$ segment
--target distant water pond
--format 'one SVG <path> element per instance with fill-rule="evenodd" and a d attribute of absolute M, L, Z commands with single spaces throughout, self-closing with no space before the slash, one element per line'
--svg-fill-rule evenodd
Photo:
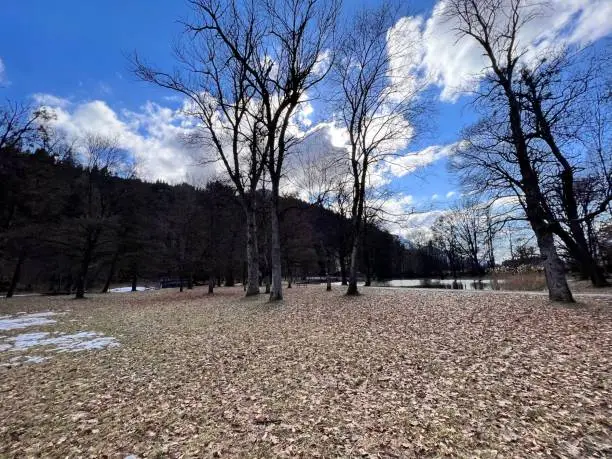
<path fill-rule="evenodd" d="M 490 279 L 457 279 L 459 280 L 447 279 L 397 279 L 377 283 L 376 286 L 387 287 L 423 288 L 446 289 L 469 290 L 493 290 L 495 287 Z"/>

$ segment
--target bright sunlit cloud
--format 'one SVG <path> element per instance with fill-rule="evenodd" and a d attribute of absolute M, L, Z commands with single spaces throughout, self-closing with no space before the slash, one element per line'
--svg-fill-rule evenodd
<path fill-rule="evenodd" d="M 469 37 L 459 38 L 455 30 L 456 24 L 445 17 L 445 1 L 437 1 L 430 16 L 419 15 L 403 17 L 394 25 L 395 33 L 390 35 L 391 39 L 398 41 L 397 47 L 403 42 L 413 42 L 421 45 L 410 52 L 406 63 L 395 64 L 408 69 L 430 84 L 436 85 L 441 89 L 440 98 L 445 101 L 456 101 L 463 91 L 476 89 L 487 63 L 479 44 Z M 522 27 L 518 38 L 520 45 L 527 53 L 526 59 L 530 59 L 552 48 L 558 49 L 570 45 L 585 45 L 609 34 L 612 30 L 612 2 L 605 0 L 550 0 L 550 5 L 546 7 L 546 13 L 538 14 L 536 18 Z M 544 7 L 541 2 L 530 1 L 525 8 L 534 12 L 539 11 Z M 418 61 L 417 65 L 412 64 L 414 60 Z"/>

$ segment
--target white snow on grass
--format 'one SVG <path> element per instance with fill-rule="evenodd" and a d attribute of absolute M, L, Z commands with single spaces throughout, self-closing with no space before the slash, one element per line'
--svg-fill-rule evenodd
<path fill-rule="evenodd" d="M 49 357 L 35 356 L 25 356 L 25 363 L 40 363 L 44 361 L 49 359 Z"/>
<path fill-rule="evenodd" d="M 4 363 L 0 364 L 0 366 L 11 367 L 18 366 L 22 364 L 35 363 L 41 363 L 49 359 L 49 357 L 45 357 L 32 355 L 33 356 L 17 356 L 10 359 L 8 363 Z"/>
<path fill-rule="evenodd" d="M 35 332 L 33 333 L 26 333 L 18 335 L 14 337 L 6 338 L 4 341 L 8 343 L 12 343 L 11 346 L 12 346 L 10 350 L 24 350 L 37 345 L 36 344 L 51 334 L 48 332 Z"/>
<path fill-rule="evenodd" d="M 43 325 L 55 324 L 57 320 L 49 319 L 50 316 L 53 316 L 59 314 L 51 311 L 49 312 L 27 314 L 23 313 L 17 316 L 2 316 L 0 319 L 0 330 L 11 330 Z"/>
<path fill-rule="evenodd" d="M 46 347 L 45 352 L 74 352 L 115 347 L 120 345 L 116 339 L 97 332 L 87 331 L 82 331 L 72 334 L 54 331 L 32 331 L 34 332 L 22 333 L 14 336 L 0 335 L 0 352 L 17 352 L 26 351 L 35 347 Z M 0 330 L 17 330 L 33 326 L 57 324 L 57 321 L 48 317 L 64 314 L 52 312 L 32 313 L 34 314 L 19 313 L 14 316 L 0 316 Z M 30 356 L 20 355 L 12 358 L 2 366 L 18 365 L 22 363 L 41 363 L 50 357 Z"/>
<path fill-rule="evenodd" d="M 104 334 L 95 332 L 79 332 L 71 335 L 54 332 L 53 334 L 47 332 L 36 332 L 32 333 L 26 333 L 4 339 L 4 343 L 0 344 L 2 351 L 19 351 L 26 350 L 35 346 L 54 346 L 48 352 L 52 351 L 63 352 L 75 352 L 94 349 L 102 349 L 106 347 L 115 347 L 120 345 L 115 338 L 106 336 Z"/>
<path fill-rule="evenodd" d="M 132 292 L 132 288 L 128 286 L 129 287 L 120 287 L 114 288 L 109 290 L 109 292 L 116 293 L 127 293 Z M 150 290 L 153 288 L 149 288 L 141 286 L 137 286 L 135 290 L 140 292 L 141 291 Z"/>
<path fill-rule="evenodd" d="M 49 359 L 48 357 L 36 356 L 18 356 L 10 359 L 11 364 L 12 363 L 16 362 L 25 363 L 40 363 L 44 361 Z"/>

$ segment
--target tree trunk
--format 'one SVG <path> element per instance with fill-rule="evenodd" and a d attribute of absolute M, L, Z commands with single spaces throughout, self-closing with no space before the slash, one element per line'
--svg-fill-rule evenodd
<path fill-rule="evenodd" d="M 283 299 L 282 288 L 282 276 L 280 230 L 280 224 L 278 210 L 278 203 L 276 199 L 273 199 L 273 206 L 271 214 L 271 265 L 272 283 L 269 300 L 272 301 L 278 301 Z"/>
<path fill-rule="evenodd" d="M 213 294 L 214 292 L 214 280 L 212 276 L 209 278 L 208 285 L 208 294 Z"/>
<path fill-rule="evenodd" d="M 566 279 L 564 266 L 558 256 L 554 242 L 554 236 L 547 226 L 546 211 L 546 200 L 541 191 L 536 173 L 533 169 L 528 153 L 525 137 L 522 129 L 520 108 L 510 83 L 505 80 L 504 89 L 508 98 L 510 122 L 525 196 L 525 208 L 528 219 L 535 233 L 543 263 L 550 299 L 554 301 L 567 302 L 574 301 Z"/>
<path fill-rule="evenodd" d="M 78 276 L 77 281 L 75 299 L 83 299 L 85 294 L 85 286 L 87 278 L 88 271 L 94 246 L 94 240 L 89 236 L 88 236 Z"/>
<path fill-rule="evenodd" d="M 228 268 L 225 280 L 224 286 L 227 287 L 232 287 L 235 285 L 235 281 L 232 267 L 231 267 L 229 268 Z"/>
<path fill-rule="evenodd" d="M 115 270 L 118 259 L 119 254 L 117 250 L 113 256 L 108 274 L 103 288 L 100 293 L 107 293 L 110 287 Z"/>
<path fill-rule="evenodd" d="M 606 287 L 610 285 L 606 278 L 604 271 L 597 263 L 597 262 L 591 255 L 585 246 L 583 251 L 581 246 L 580 248 L 582 259 L 580 262 L 582 266 L 582 270 L 586 273 L 588 277 L 591 281 L 592 286 L 597 288 Z"/>
<path fill-rule="evenodd" d="M 136 292 L 137 290 L 137 275 L 135 274 L 133 274 L 131 284 L 131 290 L 132 292 Z"/>
<path fill-rule="evenodd" d="M 187 288 L 188 290 L 192 290 L 194 285 L 193 278 L 193 274 L 191 271 L 188 275 L 187 282 Z"/>
<path fill-rule="evenodd" d="M 245 296 L 251 296 L 260 294 L 259 285 L 259 251 L 257 235 L 257 229 L 256 212 L 254 208 L 248 208 L 246 214 L 247 212 L 247 261 L 248 285 Z"/>
<path fill-rule="evenodd" d="M 183 276 L 181 275 L 179 279 L 179 291 L 182 292 L 183 292 L 184 288 L 183 283 Z"/>
<path fill-rule="evenodd" d="M 567 302 L 574 302 L 572 295 L 566 280 L 565 271 L 562 261 L 559 259 L 554 242 L 554 238 L 552 234 L 548 232 L 543 234 L 539 231 L 540 234 L 536 234 L 539 247 L 542 258 L 547 285 L 549 292 L 549 297 L 552 301 Z"/>
<path fill-rule="evenodd" d="M 339 255 L 340 266 L 341 278 L 341 285 L 345 286 L 348 285 L 347 279 L 346 258 L 344 251 L 343 249 Z"/>
<path fill-rule="evenodd" d="M 349 274 L 349 280 L 348 284 L 347 295 L 357 295 L 359 294 L 357 286 L 358 252 L 358 238 L 356 234 L 353 239 L 353 245 L 351 255 L 351 262 Z"/>
<path fill-rule="evenodd" d="M 330 269 L 331 265 L 331 257 L 328 253 L 326 261 L 326 291 L 330 291 L 332 290 L 331 281 Z"/>
<path fill-rule="evenodd" d="M 589 250 L 588 244 L 579 224 L 577 228 L 571 228 L 573 238 L 573 242 L 562 237 L 570 254 L 578 263 L 581 271 L 591 282 L 594 287 L 605 287 L 609 285 L 606 279 L 603 269 L 599 266 Z"/>
<path fill-rule="evenodd" d="M 353 147 L 353 154 L 352 165 L 354 182 L 353 189 L 354 195 L 351 213 L 352 233 L 352 246 L 349 279 L 349 285 L 347 291 L 347 295 L 358 295 L 357 282 L 358 258 L 358 251 L 362 233 L 362 224 L 365 225 L 364 218 L 365 192 L 367 172 L 367 162 L 364 163 L 361 171 L 357 175 L 357 168 L 355 159 L 354 146 Z"/>
<path fill-rule="evenodd" d="M 368 286 L 367 287 L 371 286 L 372 275 L 371 270 L 371 261 L 369 251 L 366 255 L 365 259 L 366 263 L 366 278 L 364 286 Z"/>
<path fill-rule="evenodd" d="M 10 298 L 13 296 L 19 281 L 22 266 L 25 259 L 25 251 L 21 251 L 18 257 L 18 259 L 14 269 L 13 274 L 9 288 L 6 295 L 6 298 Z"/>

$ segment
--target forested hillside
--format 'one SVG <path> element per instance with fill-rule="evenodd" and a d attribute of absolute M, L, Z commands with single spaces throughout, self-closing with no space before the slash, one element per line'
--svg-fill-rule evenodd
<path fill-rule="evenodd" d="M 212 279 L 216 285 L 231 285 L 244 279 L 246 243 L 243 212 L 232 188 L 222 182 L 211 182 L 201 189 L 185 184 L 148 183 L 139 179 L 113 172 L 112 157 L 100 154 L 87 165 L 78 164 L 70 155 L 51 155 L 41 148 L 30 154 L 12 149 L 4 149 L 1 156 L 0 173 L 2 230 L 0 244 L 2 291 L 33 290 L 49 292 L 65 292 L 77 290 L 106 291 L 110 283 L 147 282 L 155 283 L 162 279 L 183 280 L 185 287 Z M 331 274 L 345 279 L 349 252 L 349 221 L 333 212 L 290 197 L 281 198 L 281 226 L 284 272 L 287 280 L 313 276 L 324 276 L 329 268 Z M 360 269 L 364 277 L 388 278 L 414 271 L 407 263 L 409 250 L 396 237 L 370 224 L 365 233 Z M 269 272 L 268 209 L 266 192 L 261 190 L 258 204 L 261 279 L 263 284 Z"/>

